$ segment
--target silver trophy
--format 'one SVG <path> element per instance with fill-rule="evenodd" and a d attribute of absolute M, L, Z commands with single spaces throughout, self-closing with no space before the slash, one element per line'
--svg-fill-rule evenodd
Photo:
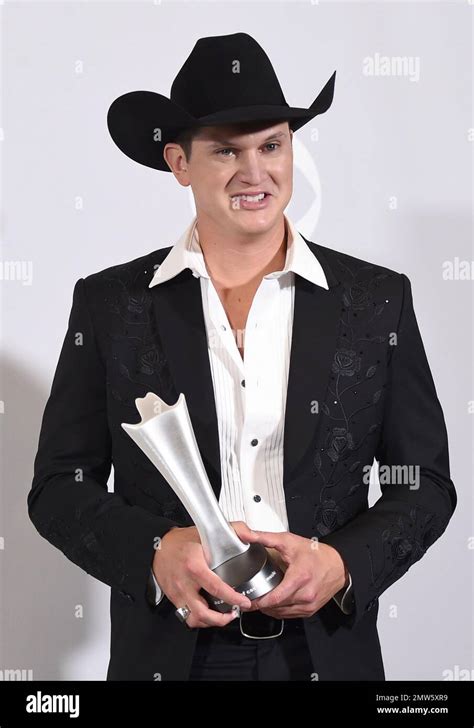
<path fill-rule="evenodd" d="M 122 427 L 147 456 L 170 485 L 188 512 L 198 530 L 205 558 L 210 569 L 235 590 L 252 600 L 263 596 L 277 586 L 283 578 L 283 572 L 271 559 L 265 547 L 259 543 L 246 544 L 242 542 L 221 511 L 203 464 L 187 407 L 185 396 L 182 392 L 174 405 L 169 405 L 152 392 L 148 392 L 146 397 L 134 400 L 142 421 L 135 424 L 121 423 Z M 202 594 L 211 608 L 224 613 L 229 612 L 232 607 L 201 588 Z"/>

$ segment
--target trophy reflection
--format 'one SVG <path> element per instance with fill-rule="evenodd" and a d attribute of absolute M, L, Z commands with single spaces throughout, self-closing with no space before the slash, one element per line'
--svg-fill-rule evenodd
<path fill-rule="evenodd" d="M 184 393 L 181 393 L 175 405 L 169 405 L 154 393 L 148 392 L 144 398 L 136 398 L 135 403 L 142 420 L 136 424 L 121 423 L 122 427 L 147 456 L 167 481 L 186 509 L 198 530 L 205 558 L 210 569 L 235 590 L 252 600 L 263 596 L 277 586 L 283 578 L 283 572 L 271 559 L 265 547 L 259 543 L 244 544 L 222 513 L 204 467 L 190 418 Z M 232 607 L 201 588 L 202 594 L 211 608 L 224 613 L 229 612 Z"/>

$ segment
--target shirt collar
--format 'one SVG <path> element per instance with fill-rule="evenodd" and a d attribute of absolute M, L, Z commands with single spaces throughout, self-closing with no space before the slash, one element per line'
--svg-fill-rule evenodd
<path fill-rule="evenodd" d="M 150 288 L 171 279 L 187 268 L 191 270 L 194 276 L 209 278 L 198 236 L 197 221 L 197 215 L 172 248 L 162 263 L 157 269 L 149 285 Z M 294 224 L 288 216 L 284 215 L 288 230 L 287 250 L 285 264 L 282 271 L 275 271 L 264 276 L 264 278 L 277 278 L 291 270 L 314 284 L 327 289 L 329 288 L 325 274 L 321 264 L 296 229 Z"/>

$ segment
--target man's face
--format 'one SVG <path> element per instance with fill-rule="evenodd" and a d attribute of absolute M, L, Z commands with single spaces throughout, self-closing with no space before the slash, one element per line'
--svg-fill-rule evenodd
<path fill-rule="evenodd" d="M 250 235 L 269 231 L 281 217 L 291 198 L 293 183 L 293 165 L 292 132 L 287 121 L 281 122 L 277 121 L 227 125 L 223 126 L 203 127 L 198 136 L 193 139 L 191 159 L 182 165 L 187 169 L 177 177 L 183 185 L 191 184 L 198 216 L 209 218 L 216 227 L 220 227 L 228 233 Z M 261 191 L 265 193 L 265 199 L 253 202 L 240 197 Z"/>

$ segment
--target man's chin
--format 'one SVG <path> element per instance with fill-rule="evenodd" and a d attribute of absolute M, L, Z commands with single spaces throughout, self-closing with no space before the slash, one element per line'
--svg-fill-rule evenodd
<path fill-rule="evenodd" d="M 250 235 L 265 232 L 271 230 L 281 217 L 283 211 L 279 211 L 276 215 L 274 211 L 270 214 L 267 210 L 253 211 L 239 211 L 231 213 L 230 227 L 237 232 L 243 232 Z"/>

